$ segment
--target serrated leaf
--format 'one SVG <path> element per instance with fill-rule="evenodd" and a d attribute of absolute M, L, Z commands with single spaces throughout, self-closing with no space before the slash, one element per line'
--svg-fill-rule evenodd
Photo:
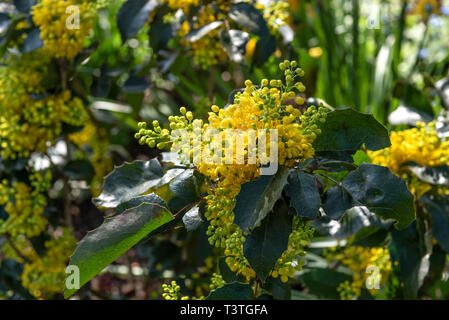
<path fill-rule="evenodd" d="M 321 205 L 321 200 L 318 188 L 314 176 L 303 172 L 304 171 L 295 171 L 290 174 L 288 181 L 289 181 L 285 189 L 287 195 L 290 199 L 290 206 L 294 208 L 297 216 L 307 218 L 312 220 L 319 216 L 319 209 Z"/>
<path fill-rule="evenodd" d="M 445 251 L 449 253 L 449 200 L 447 197 L 437 196 L 425 195 L 419 200 L 423 203 L 425 211 L 429 213 L 432 223 L 432 233 L 438 242 Z"/>
<path fill-rule="evenodd" d="M 130 38 L 136 35 L 138 32 L 145 24 L 148 20 L 150 13 L 158 6 L 158 2 L 155 0 L 128 0 L 122 6 L 117 14 L 117 25 L 122 37 L 122 40 L 125 41 Z"/>
<path fill-rule="evenodd" d="M 145 193 L 151 188 L 159 183 L 160 179 L 163 177 L 163 171 L 157 159 L 153 159 L 148 161 L 138 161 L 131 163 L 125 164 L 114 169 L 112 173 L 105 177 L 105 179 L 103 191 L 99 197 L 93 199 L 94 204 L 99 207 L 110 208 L 116 207 L 120 204 Z"/>
<path fill-rule="evenodd" d="M 244 254 L 250 265 L 255 271 L 259 279 L 264 282 L 282 254 L 287 248 L 290 234 L 292 230 L 292 217 L 288 213 L 288 205 L 283 201 L 278 201 L 274 207 L 273 211 L 268 217 L 263 220 L 261 226 L 256 228 L 253 232 L 248 235 L 243 246 Z"/>
<path fill-rule="evenodd" d="M 111 218 L 107 218 L 101 226 L 95 230 L 90 232 L 79 242 L 74 254 L 71 258 L 70 265 L 78 266 L 80 277 L 80 286 L 84 285 L 106 267 L 139 242 L 143 238 L 152 231 L 174 219 L 172 214 L 165 208 L 158 204 L 144 203 L 139 206 L 128 210 Z M 64 293 L 65 298 L 68 298 L 76 292 L 76 289 L 66 289 Z"/>
<path fill-rule="evenodd" d="M 253 291 L 251 286 L 247 284 L 238 282 L 226 284 L 224 286 L 213 291 L 209 295 L 205 300 L 251 300 L 253 296 Z"/>
<path fill-rule="evenodd" d="M 350 193 L 353 198 L 383 219 L 392 219 L 397 221 L 395 225 L 397 229 L 405 229 L 415 218 L 413 196 L 407 188 L 406 183 L 391 172 L 388 168 L 371 164 L 362 164 L 358 169 L 349 173 L 343 181 L 342 186 Z"/>
<path fill-rule="evenodd" d="M 143 203 L 152 203 L 157 204 L 163 207 L 167 207 L 167 205 L 164 200 L 160 198 L 160 197 L 153 193 L 150 194 L 141 196 L 139 196 L 135 197 L 130 200 L 120 204 L 116 209 L 114 215 L 117 215 L 122 213 L 127 210 L 140 206 Z"/>
<path fill-rule="evenodd" d="M 243 184 L 240 192 L 236 198 L 236 204 L 234 210 L 234 223 L 238 225 L 244 233 L 254 229 L 266 216 L 272 209 L 275 203 L 280 197 L 283 189 L 287 183 L 289 169 L 282 167 L 280 167 L 277 173 L 272 176 L 262 176 L 258 179 L 256 181 Z"/>
<path fill-rule="evenodd" d="M 317 138 L 315 144 L 315 149 L 319 151 L 357 151 L 364 143 L 369 150 L 377 150 L 385 148 L 391 145 L 389 137 L 388 130 L 371 115 L 361 113 L 350 108 L 346 108 L 333 111 L 328 114 L 326 122 L 321 127 L 322 133 Z"/>
<path fill-rule="evenodd" d="M 195 42 L 197 41 L 206 35 L 210 32 L 216 29 L 222 25 L 223 21 L 219 20 L 218 21 L 214 21 L 198 28 L 192 30 L 186 35 L 185 40 L 189 42 Z"/>

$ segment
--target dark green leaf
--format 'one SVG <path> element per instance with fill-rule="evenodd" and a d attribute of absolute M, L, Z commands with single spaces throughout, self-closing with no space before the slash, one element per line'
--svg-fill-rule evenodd
<path fill-rule="evenodd" d="M 170 23 L 164 22 L 164 17 L 168 10 L 167 6 L 162 9 L 157 11 L 152 21 L 149 33 L 149 38 L 151 48 L 156 52 L 166 47 L 169 40 L 176 34 L 176 30 L 175 26 Z"/>
<path fill-rule="evenodd" d="M 346 281 L 352 281 L 352 277 L 350 275 L 339 272 L 329 269 L 324 269 L 319 268 L 304 272 L 299 278 L 299 281 L 304 284 L 310 294 L 316 295 L 318 298 L 327 299 L 340 299 L 340 295 L 337 289 L 338 285 Z"/>
<path fill-rule="evenodd" d="M 86 160 L 73 160 L 69 162 L 62 168 L 62 171 L 72 180 L 83 180 L 88 182 L 89 183 L 95 175 L 95 170 L 90 161 Z"/>
<path fill-rule="evenodd" d="M 432 233 L 435 237 L 438 242 L 445 251 L 449 253 L 449 199 L 446 197 L 438 196 L 424 195 L 420 200 L 423 204 L 425 209 L 429 214 L 431 218 L 432 224 Z"/>
<path fill-rule="evenodd" d="M 272 209 L 275 203 L 280 197 L 283 189 L 287 183 L 289 171 L 288 168 L 280 167 L 277 173 L 272 176 L 265 175 L 253 182 L 246 183 L 242 185 L 241 190 L 236 199 L 236 205 L 234 209 L 235 216 L 234 221 L 244 232 L 252 231 L 265 217 Z"/>
<path fill-rule="evenodd" d="M 144 26 L 148 19 L 151 12 L 157 7 L 158 3 L 156 0 L 127 0 L 120 9 L 117 15 L 117 25 L 120 31 L 123 42 L 130 38 L 136 35 L 140 29 Z"/>
<path fill-rule="evenodd" d="M 104 188 L 102 194 L 97 198 L 93 199 L 95 205 L 99 207 L 112 208 L 116 207 L 120 204 L 145 193 L 151 188 L 159 183 L 160 180 L 163 176 L 163 171 L 157 159 L 153 159 L 145 162 L 141 161 L 138 161 L 120 166 L 114 169 L 112 173 L 105 177 Z"/>
<path fill-rule="evenodd" d="M 238 3 L 232 5 L 229 10 L 229 17 L 236 23 L 248 31 L 260 37 L 266 37 L 269 33 L 267 25 L 262 13 L 251 4 L 247 3 Z"/>
<path fill-rule="evenodd" d="M 143 77 L 140 77 L 136 75 L 131 75 L 125 82 L 123 85 L 122 89 L 124 92 L 131 93 L 139 93 L 144 91 L 150 87 L 150 83 Z"/>
<path fill-rule="evenodd" d="M 247 284 L 238 282 L 226 284 L 224 286 L 213 291 L 209 295 L 205 300 L 251 300 L 253 296 L 253 291 L 251 286 Z"/>
<path fill-rule="evenodd" d="M 273 212 L 263 220 L 261 225 L 252 231 L 247 237 L 243 247 L 244 254 L 250 265 L 255 271 L 259 279 L 264 282 L 282 254 L 287 248 L 290 234 L 292 230 L 292 217 L 288 213 L 288 205 L 283 201 L 278 201 L 274 207 Z"/>
<path fill-rule="evenodd" d="M 283 283 L 279 277 L 275 279 L 271 277 L 267 279 L 266 286 L 265 285 L 266 290 L 270 292 L 273 298 L 277 300 L 290 300 L 291 298 L 291 290 L 289 284 L 285 283 Z"/>
<path fill-rule="evenodd" d="M 256 66 L 262 66 L 276 50 L 276 41 L 275 37 L 270 34 L 266 34 L 266 35 L 262 37 L 257 41 L 253 56 L 253 61 Z"/>
<path fill-rule="evenodd" d="M 322 132 L 317 138 L 315 143 L 317 151 L 357 151 L 364 143 L 369 150 L 377 150 L 385 148 L 391 145 L 389 138 L 388 130 L 371 115 L 361 113 L 350 108 L 338 109 L 329 113 L 326 122 L 321 128 Z"/>
<path fill-rule="evenodd" d="M 392 230 L 392 243 L 389 249 L 394 260 L 398 261 L 399 264 L 401 280 L 403 284 L 404 296 L 405 299 L 416 299 L 419 287 L 419 278 L 422 259 L 425 255 L 425 250 L 424 245 L 418 234 L 416 222 L 414 222 L 409 227 L 404 230 Z"/>
<path fill-rule="evenodd" d="M 321 200 L 317 185 L 314 176 L 300 171 L 295 171 L 290 174 L 287 186 L 285 188 L 287 195 L 290 199 L 290 206 L 294 208 L 297 216 L 310 219 L 314 219 L 319 216 L 319 209 L 321 205 Z"/>
<path fill-rule="evenodd" d="M 328 189 L 324 195 L 324 201 L 323 208 L 327 216 L 334 220 L 339 220 L 346 211 L 351 208 L 355 206 L 356 204 L 350 193 L 345 189 L 339 186 L 333 186 Z"/>
<path fill-rule="evenodd" d="M 107 76 L 103 75 L 99 77 L 94 76 L 90 90 L 90 93 L 93 97 L 102 98 L 106 97 L 109 91 L 111 83 L 110 79 Z"/>
<path fill-rule="evenodd" d="M 128 210 L 119 215 L 106 219 L 102 225 L 95 230 L 90 232 L 79 242 L 76 250 L 71 258 L 70 265 L 78 266 L 80 273 L 80 285 L 82 286 L 136 244 L 149 233 L 159 227 L 173 220 L 172 214 L 165 208 L 157 204 L 144 203 L 139 206 Z M 64 292 L 65 298 L 69 298 L 76 290 L 66 288 Z"/>
<path fill-rule="evenodd" d="M 372 226 L 374 227 L 367 227 L 363 228 L 355 234 L 351 244 L 356 246 L 373 247 L 383 247 L 389 244 L 391 240 L 390 233 L 388 230 Z"/>
<path fill-rule="evenodd" d="M 358 169 L 349 173 L 342 183 L 344 188 L 350 193 L 353 198 L 383 219 L 392 219 L 398 222 L 394 225 L 398 229 L 405 229 L 415 218 L 413 196 L 408 190 L 405 182 L 392 173 L 388 168 L 370 164 L 362 164 Z"/>
<path fill-rule="evenodd" d="M 369 227 L 377 227 L 387 229 L 393 224 L 393 220 L 383 221 L 372 212 L 365 207 L 356 206 L 346 211 L 339 221 L 331 220 L 328 216 L 324 216 L 316 220 L 312 221 L 311 226 L 317 230 L 320 234 L 331 237 L 335 239 L 342 239 L 347 238 L 355 234 L 364 228 Z"/>
<path fill-rule="evenodd" d="M 128 201 L 121 203 L 116 209 L 114 215 L 117 215 L 122 213 L 127 210 L 137 207 L 143 203 L 150 203 L 159 204 L 160 206 L 167 207 L 167 204 L 157 195 L 153 193 L 150 194 L 141 196 L 139 196 L 135 197 Z"/>
<path fill-rule="evenodd" d="M 201 217 L 200 210 L 199 206 L 194 207 L 184 214 L 183 218 L 183 222 L 185 227 L 187 231 L 192 231 L 198 228 L 203 222 L 202 218 Z"/>
<path fill-rule="evenodd" d="M 30 12 L 31 8 L 36 4 L 36 0 L 15 0 L 13 1 L 18 11 L 19 11 L 26 14 Z"/>
<path fill-rule="evenodd" d="M 43 42 L 41 38 L 40 37 L 40 30 L 39 28 L 35 28 L 29 32 L 26 38 L 22 44 L 21 47 L 21 52 L 26 53 L 30 52 L 43 47 Z"/>

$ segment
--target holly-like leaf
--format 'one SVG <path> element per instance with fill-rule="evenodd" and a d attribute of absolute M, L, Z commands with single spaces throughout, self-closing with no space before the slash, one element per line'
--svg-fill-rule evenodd
<path fill-rule="evenodd" d="M 151 203 L 158 204 L 163 207 L 167 207 L 167 205 L 164 200 L 157 195 L 153 193 L 151 193 L 147 195 L 139 196 L 135 197 L 130 200 L 120 204 L 116 209 L 114 215 L 118 215 L 122 213 L 127 210 L 140 206 L 143 203 Z"/>
<path fill-rule="evenodd" d="M 155 0 L 127 0 L 120 9 L 117 15 L 117 25 L 122 37 L 122 40 L 125 41 L 130 38 L 136 35 L 138 32 L 144 25 L 147 21 L 151 12 L 158 6 L 158 2 Z"/>
<path fill-rule="evenodd" d="M 437 196 L 424 195 L 420 200 L 423 204 L 425 209 L 430 215 L 432 222 L 432 233 L 435 237 L 438 242 L 445 251 L 449 253 L 449 200 L 447 197 Z"/>
<path fill-rule="evenodd" d="M 112 173 L 105 177 L 104 187 L 103 191 L 99 197 L 93 199 L 94 204 L 99 207 L 110 208 L 116 207 L 120 204 L 145 193 L 152 187 L 158 184 L 163 175 L 162 169 L 156 158 L 145 162 L 138 161 L 115 168 Z"/>
<path fill-rule="evenodd" d="M 273 208 L 274 204 L 280 197 L 283 189 L 287 183 L 289 171 L 288 168 L 280 167 L 277 173 L 272 176 L 262 176 L 255 181 L 243 184 L 240 192 L 236 198 L 236 204 L 234 210 L 235 215 L 234 222 L 245 232 L 252 230 L 262 221 Z"/>
<path fill-rule="evenodd" d="M 185 40 L 189 42 L 195 42 L 197 41 L 206 35 L 210 32 L 216 29 L 222 25 L 223 21 L 219 20 L 218 21 L 214 21 L 198 28 L 192 30 L 186 35 Z"/>
<path fill-rule="evenodd" d="M 267 218 L 263 220 L 261 225 L 254 230 L 247 237 L 243 247 L 244 254 L 250 265 L 255 271 L 259 279 L 264 282 L 277 261 L 288 246 L 289 236 L 292 230 L 292 217 L 288 213 L 288 205 L 283 201 L 278 201 L 274 207 L 273 211 Z"/>
<path fill-rule="evenodd" d="M 213 290 L 205 300 L 249 300 L 253 298 L 253 292 L 252 287 L 248 284 L 237 282 L 232 282 L 234 283 L 225 284 L 223 287 Z"/>
<path fill-rule="evenodd" d="M 143 238 L 152 231 L 174 219 L 172 214 L 166 208 L 154 203 L 144 203 L 137 207 L 127 210 L 121 214 L 110 218 L 105 219 L 104 223 L 97 229 L 88 233 L 79 243 L 70 261 L 70 266 L 75 266 L 79 268 L 80 282 L 80 287 L 85 284 L 110 264 L 135 245 Z M 70 289 L 66 288 L 64 292 L 65 299 L 76 293 L 76 289 Z"/>
<path fill-rule="evenodd" d="M 200 212 L 200 208 L 199 206 L 195 206 L 187 212 L 184 215 L 182 220 L 187 231 L 192 231 L 198 228 L 203 222 Z"/>
<path fill-rule="evenodd" d="M 314 219 L 319 216 L 319 209 L 321 205 L 321 200 L 317 185 L 314 176 L 303 172 L 304 171 L 295 171 L 290 174 L 288 183 L 285 189 L 287 195 L 290 199 L 290 206 L 294 208 L 297 216 L 310 219 Z"/>
<path fill-rule="evenodd" d="M 395 227 L 400 230 L 406 228 L 415 218 L 413 196 L 407 188 L 406 183 L 391 172 L 388 168 L 371 164 L 362 164 L 358 169 L 353 171 L 346 176 L 342 183 L 342 185 L 351 195 L 355 200 L 385 220 L 392 219 L 397 221 Z"/>
<path fill-rule="evenodd" d="M 361 113 L 350 108 L 344 108 L 335 110 L 329 113 L 326 121 L 321 128 L 322 132 L 317 138 L 315 144 L 316 151 L 357 151 L 364 143 L 369 150 L 377 150 L 385 148 L 391 145 L 389 138 L 388 130 L 371 115 Z"/>

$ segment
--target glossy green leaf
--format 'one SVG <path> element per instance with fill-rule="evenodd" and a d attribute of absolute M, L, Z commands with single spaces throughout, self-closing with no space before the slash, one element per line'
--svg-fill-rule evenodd
<path fill-rule="evenodd" d="M 70 265 L 77 266 L 80 272 L 80 286 L 82 286 L 103 270 L 107 266 L 113 262 L 137 243 L 153 230 L 173 220 L 173 215 L 165 208 L 158 204 L 150 203 L 143 203 L 139 206 L 125 211 L 121 214 L 110 218 L 105 219 L 104 223 L 98 228 L 88 233 L 79 243 L 70 261 Z M 66 289 L 64 293 L 65 298 L 68 298 L 76 292 L 76 289 Z"/>
<path fill-rule="evenodd" d="M 158 2 L 155 0 L 127 0 L 120 9 L 117 15 L 117 25 L 121 34 L 123 42 L 134 36 L 135 36 L 148 20 L 150 13 L 158 6 Z"/>
<path fill-rule="evenodd" d="M 276 262 L 287 248 L 288 244 L 289 236 L 292 230 L 292 217 L 288 212 L 288 207 L 285 202 L 280 200 L 275 205 L 272 213 L 265 218 L 260 226 L 255 229 L 247 236 L 243 247 L 244 255 L 247 259 L 250 265 L 255 271 L 258 278 L 263 282 L 265 281 Z"/>
<path fill-rule="evenodd" d="M 234 222 L 245 232 L 253 230 L 266 216 L 272 209 L 275 203 L 280 197 L 283 189 L 287 183 L 287 179 L 289 174 L 289 169 L 282 167 L 280 167 L 277 173 L 272 176 L 262 176 L 255 181 L 243 184 L 240 192 L 236 198 L 236 204 L 234 210 Z"/>
<path fill-rule="evenodd" d="M 216 289 L 210 293 L 206 300 L 251 300 L 253 296 L 253 291 L 251 286 L 245 283 L 233 282 L 234 283 L 225 284 L 223 287 Z"/>
<path fill-rule="evenodd" d="M 103 191 L 99 197 L 93 199 L 94 204 L 99 207 L 112 208 L 116 207 L 120 204 L 145 193 L 152 187 L 158 184 L 163 175 L 162 169 L 157 159 L 153 159 L 145 162 L 138 161 L 120 166 L 114 169 L 112 173 L 105 177 L 105 179 Z"/>
<path fill-rule="evenodd" d="M 321 200 L 318 188 L 314 176 L 303 172 L 304 171 L 295 171 L 290 174 L 287 186 L 285 188 L 286 193 L 290 200 L 290 206 L 294 208 L 297 216 L 310 219 L 314 219 L 319 216 L 319 209 L 321 205 Z"/>
<path fill-rule="evenodd" d="M 420 200 L 423 204 L 425 209 L 429 214 L 431 218 L 432 224 L 432 233 L 438 242 L 445 251 L 449 253 L 449 199 L 446 197 L 438 196 L 424 195 Z"/>
<path fill-rule="evenodd" d="M 245 58 L 246 46 L 249 40 L 249 34 L 246 32 L 238 30 L 227 30 L 225 29 L 220 32 L 220 40 L 228 56 L 231 60 L 241 64 L 245 63 Z"/>
<path fill-rule="evenodd" d="M 392 245 L 389 247 L 393 260 L 399 261 L 400 277 L 403 284 L 404 298 L 407 299 L 416 299 L 418 295 L 420 271 L 423 257 L 425 256 L 425 248 L 423 243 L 419 236 L 416 223 L 416 221 L 404 230 L 392 230 Z"/>
<path fill-rule="evenodd" d="M 266 37 L 269 33 L 268 27 L 266 22 L 260 10 L 256 9 L 252 4 L 248 3 L 239 3 L 231 5 L 229 12 L 229 17 L 236 23 L 248 31 L 260 37 Z"/>
<path fill-rule="evenodd" d="M 20 47 L 22 53 L 27 53 L 43 47 L 44 43 L 40 37 L 40 30 L 39 28 L 35 28 L 29 32 L 26 38 Z"/>
<path fill-rule="evenodd" d="M 354 199 L 385 220 L 392 219 L 398 222 L 394 225 L 398 229 L 405 229 L 415 218 L 413 196 L 407 188 L 406 183 L 391 172 L 388 168 L 370 164 L 362 164 L 358 169 L 349 173 L 342 183 L 342 185 L 351 195 Z"/>
<path fill-rule="evenodd" d="M 385 148 L 391 145 L 389 138 L 388 130 L 371 115 L 358 112 L 350 108 L 338 109 L 329 113 L 326 122 L 321 126 L 322 133 L 317 138 L 315 145 L 317 150 L 321 151 L 325 150 L 330 151 L 357 151 L 364 143 L 369 150 L 377 150 Z"/>
<path fill-rule="evenodd" d="M 328 189 L 324 195 L 324 199 L 323 208 L 327 216 L 328 216 L 334 220 L 339 220 L 345 212 L 355 206 L 356 204 L 350 193 L 345 189 L 339 186 L 333 186 Z"/>

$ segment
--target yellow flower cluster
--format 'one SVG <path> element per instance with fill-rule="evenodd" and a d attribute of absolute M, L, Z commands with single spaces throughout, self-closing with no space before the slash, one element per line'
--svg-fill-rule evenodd
<path fill-rule="evenodd" d="M 1 249 L 5 257 L 12 259 L 24 264 L 24 270 L 21 276 L 22 285 L 27 289 L 37 298 L 45 299 L 61 293 L 64 288 L 64 284 L 66 264 L 70 256 L 73 252 L 76 246 L 76 240 L 71 234 L 71 229 L 67 228 L 62 228 L 57 231 L 58 235 L 45 242 L 46 253 L 40 258 L 27 238 L 22 235 L 10 237 L 14 247 L 13 249 L 9 243 L 5 243 Z"/>
<path fill-rule="evenodd" d="M 289 3 L 286 1 L 280 0 L 278 1 L 271 1 L 266 7 L 261 3 L 258 4 L 257 7 L 263 14 L 264 17 L 267 22 L 268 27 L 270 31 L 270 33 L 275 34 L 281 26 L 287 24 L 290 17 L 289 7 Z"/>
<path fill-rule="evenodd" d="M 55 294 L 61 293 L 64 289 L 64 282 L 66 275 L 65 271 L 67 262 L 69 258 L 72 254 L 76 246 L 76 240 L 71 234 L 71 229 L 67 228 L 64 228 L 61 235 L 45 242 L 46 251 L 45 255 L 34 260 L 30 263 L 26 263 L 21 277 L 22 285 L 32 293 L 35 297 L 42 298 L 48 298 Z"/>
<path fill-rule="evenodd" d="M 415 177 L 410 174 L 404 165 L 410 162 L 414 162 L 421 166 L 429 167 L 430 166 L 441 166 L 449 163 L 449 141 L 440 139 L 435 128 L 435 121 L 427 124 L 422 123 L 418 123 L 416 128 L 406 130 L 397 132 L 393 131 L 390 136 L 392 146 L 382 150 L 372 152 L 368 150 L 368 155 L 374 164 L 388 167 L 395 174 L 408 181 L 408 185 L 413 194 L 418 198 L 430 188 L 430 186 L 420 181 Z"/>
<path fill-rule="evenodd" d="M 235 200 L 243 183 L 255 180 L 259 177 L 261 167 L 270 163 L 272 156 L 269 151 L 273 142 L 278 145 L 278 165 L 292 167 L 298 163 L 313 156 L 314 152 L 312 144 L 320 132 L 319 125 L 325 121 L 327 109 L 311 107 L 303 113 L 289 104 L 293 98 L 299 106 L 304 104 L 303 98 L 297 96 L 295 91 L 304 92 L 306 87 L 295 79 L 304 75 L 303 70 L 297 67 L 296 61 L 285 61 L 279 65 L 285 76 L 285 84 L 280 80 L 262 80 L 260 86 L 256 86 L 249 80 L 245 81 L 246 88 L 235 96 L 234 103 L 224 108 L 213 105 L 206 125 L 202 120 L 194 119 L 194 115 L 183 107 L 179 110 L 183 116 L 169 116 L 171 130 L 161 128 L 157 121 L 153 121 L 153 130 L 146 130 L 146 123 L 139 123 L 141 128 L 135 137 L 140 143 L 162 149 L 171 145 L 171 150 L 177 152 L 184 163 L 194 163 L 200 172 L 217 184 L 208 191 L 206 218 L 211 222 L 207 233 L 210 243 L 224 250 L 230 270 L 243 275 L 249 280 L 255 277 L 255 273 L 242 253 L 245 236 L 239 227 L 233 223 Z M 310 228 L 296 220 L 295 231 L 291 234 L 289 249 L 283 255 L 277 265 L 278 269 L 273 275 L 281 275 L 281 280 L 285 281 L 294 274 L 293 262 L 304 252 L 301 248 L 310 238 Z M 257 132 L 267 132 L 265 151 L 251 144 L 246 132 Z M 187 142 L 177 135 L 178 130 L 185 130 L 191 135 Z M 236 144 L 230 143 L 235 137 L 243 142 L 244 150 L 237 151 Z M 271 130 L 277 130 L 278 134 L 277 141 L 271 141 Z M 255 154 L 255 163 L 249 163 L 248 154 Z M 209 156 L 211 152 L 218 149 L 220 153 Z M 197 136 L 202 136 L 200 143 L 195 142 Z M 231 153 L 233 158 L 227 158 Z M 210 131 L 216 134 L 209 135 Z"/>
<path fill-rule="evenodd" d="M 67 57 L 72 58 L 84 47 L 85 40 L 93 26 L 93 22 L 96 12 L 96 6 L 94 2 L 87 0 L 40 0 L 32 9 L 33 21 L 40 29 L 45 49 L 52 57 L 59 58 Z"/>
<path fill-rule="evenodd" d="M 75 126 L 81 126 L 87 116 L 85 112 L 82 100 L 76 97 L 71 97 L 70 91 L 65 91 L 59 94 L 48 95 L 42 86 L 47 74 L 47 69 L 45 64 L 46 60 L 42 52 L 33 52 L 17 58 L 13 57 L 9 58 L 6 66 L 0 66 L 0 154 L 3 158 L 12 159 L 19 157 L 29 157 L 32 152 L 45 152 L 50 144 L 61 134 L 63 123 Z"/>
<path fill-rule="evenodd" d="M 385 283 L 392 271 L 392 265 L 388 249 L 382 248 L 373 248 L 358 246 L 347 246 L 342 251 L 335 247 L 328 250 L 324 254 L 329 261 L 333 261 L 337 260 L 343 265 L 353 271 L 352 279 L 351 283 L 347 281 L 341 283 L 337 289 L 340 292 L 341 300 L 353 300 L 360 296 L 362 287 L 366 284 L 367 280 L 370 281 L 371 288 L 367 288 L 371 294 L 375 294 L 377 291 L 376 284 L 378 284 L 379 288 Z"/>
<path fill-rule="evenodd" d="M 222 47 L 219 35 L 220 31 L 226 27 L 224 24 L 208 33 L 196 41 L 192 42 L 184 40 L 185 36 L 191 31 L 197 29 L 215 21 L 226 20 L 228 19 L 230 8 L 234 1 L 222 0 L 209 1 L 189 0 L 176 1 L 174 0 L 164 0 L 172 10 L 182 9 L 185 16 L 188 17 L 193 6 L 199 8 L 192 21 L 185 20 L 182 24 L 178 32 L 178 36 L 182 39 L 181 44 L 188 47 L 196 65 L 200 66 L 205 69 L 217 64 L 226 60 L 226 50 Z M 289 6 L 287 1 L 272 1 L 267 5 L 260 3 L 256 4 L 256 8 L 262 13 L 267 22 L 270 33 L 275 34 L 279 28 L 289 20 Z M 254 38 L 249 41 L 249 47 L 254 47 L 257 40 Z M 243 2 L 253 3 L 248 0 Z M 252 57 L 252 54 L 247 55 Z"/>
<path fill-rule="evenodd" d="M 205 69 L 211 66 L 219 63 L 225 61 L 226 57 L 226 53 L 220 42 L 219 35 L 219 29 L 215 29 L 210 32 L 198 40 L 193 42 L 189 42 L 185 40 L 182 40 L 183 45 L 188 47 L 196 65 L 203 67 Z M 214 11 L 210 5 L 201 6 L 200 12 L 198 13 L 197 20 L 191 27 L 188 21 L 184 21 L 178 33 L 179 36 L 183 39 L 192 29 L 196 29 L 215 21 L 225 18 L 223 13 Z"/>
<path fill-rule="evenodd" d="M 7 220 L 0 220 L 0 234 L 8 233 L 13 236 L 24 235 L 28 237 L 38 236 L 46 228 L 47 220 L 44 215 L 44 209 L 47 204 L 45 193 L 50 188 L 51 174 L 50 170 L 45 172 L 37 172 L 30 175 L 31 187 L 23 182 L 13 182 L 12 184 L 6 179 L 0 182 L 0 206 L 5 206 L 5 210 L 8 215 Z"/>

